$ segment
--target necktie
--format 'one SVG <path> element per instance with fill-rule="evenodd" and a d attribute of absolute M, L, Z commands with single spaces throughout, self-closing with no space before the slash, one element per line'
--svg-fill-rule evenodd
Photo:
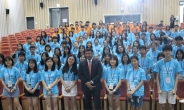
<path fill-rule="evenodd" d="M 88 61 L 89 74 L 91 77 L 91 68 L 92 64 L 91 61 Z"/>

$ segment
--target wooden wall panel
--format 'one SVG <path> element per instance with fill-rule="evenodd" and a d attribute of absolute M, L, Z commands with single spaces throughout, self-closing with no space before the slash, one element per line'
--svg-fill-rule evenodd
<path fill-rule="evenodd" d="M 94 0 L 24 0 L 24 4 L 25 16 L 34 16 L 35 18 L 35 22 L 39 23 L 35 25 L 35 29 L 46 28 L 46 24 L 49 24 L 49 8 L 57 7 L 56 6 L 56 4 L 60 4 L 61 7 L 69 7 L 69 22 L 71 23 L 75 23 L 73 22 L 81 20 L 84 22 L 88 20 L 92 22 L 97 22 L 98 24 L 99 20 L 103 20 L 103 15 L 106 14 L 122 14 L 137 13 L 141 13 L 142 15 L 142 21 L 146 21 L 150 24 L 156 24 L 160 22 L 160 20 L 164 20 L 164 24 L 169 24 L 169 19 L 171 15 L 172 14 L 176 16 L 180 15 L 179 14 L 179 0 L 135 0 L 135 2 L 131 4 L 132 3 L 128 3 L 128 0 L 98 0 L 98 5 L 94 5 Z M 41 1 L 44 3 L 44 8 L 42 9 L 38 6 Z M 122 6 L 124 9 L 124 13 L 121 12 L 120 9 Z"/>

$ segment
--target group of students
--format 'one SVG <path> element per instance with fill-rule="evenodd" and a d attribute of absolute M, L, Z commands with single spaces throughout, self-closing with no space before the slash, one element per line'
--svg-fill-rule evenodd
<path fill-rule="evenodd" d="M 77 89 L 76 85 L 77 81 L 81 77 L 78 77 L 78 68 L 81 62 L 86 59 L 85 54 L 86 51 L 93 51 L 93 58 L 100 60 L 103 68 L 102 80 L 104 80 L 106 91 L 108 95 L 109 106 L 109 110 L 114 110 L 113 105 L 116 110 L 120 110 L 119 98 L 122 90 L 120 90 L 121 80 L 126 80 L 127 82 L 128 97 L 130 98 L 131 110 L 141 110 L 144 96 L 144 89 L 143 80 L 150 80 L 150 82 L 155 79 L 157 80 L 159 97 L 159 103 L 162 104 L 162 110 L 164 109 L 167 98 L 170 105 L 170 110 L 174 110 L 174 107 L 176 96 L 177 85 L 178 79 L 183 79 L 184 75 L 184 46 L 182 45 L 183 37 L 182 31 L 173 31 L 167 30 L 162 30 L 162 24 L 159 24 L 157 29 L 153 32 L 153 27 L 148 27 L 149 31 L 145 31 L 148 23 L 144 22 L 139 32 L 131 32 L 129 21 L 124 28 L 118 21 L 112 26 L 100 23 L 97 29 L 95 22 L 90 29 L 89 22 L 86 22 L 85 27 L 80 25 L 80 31 L 76 32 L 79 28 L 79 24 L 76 21 L 75 27 L 69 27 L 67 23 L 65 27 L 60 26 L 60 29 L 56 28 L 52 38 L 52 36 L 47 36 L 46 32 L 42 31 L 40 36 L 36 37 L 36 42 L 33 42 L 31 37 L 27 37 L 27 43 L 23 45 L 21 44 L 17 44 L 17 49 L 11 58 L 8 56 L 4 58 L 3 54 L 0 54 L 0 78 L 3 85 L 3 96 L 7 97 L 9 110 L 12 110 L 12 98 L 18 110 L 22 110 L 18 97 L 19 95 L 19 91 L 18 84 L 19 80 L 23 80 L 25 89 L 24 91 L 29 104 L 29 110 L 38 110 L 38 99 L 40 86 L 38 82 L 42 82 L 43 86 L 43 93 L 46 100 L 47 110 L 58 110 L 57 99 L 59 92 L 57 82 L 62 81 L 62 93 L 64 97 L 64 102 L 65 110 L 77 110 L 76 102 Z M 69 106 L 69 98 L 72 102 L 72 106 Z M 115 97 L 115 106 L 112 102 Z M 168 31 L 172 32 L 168 35 Z M 122 27 L 124 30 L 120 31 Z"/>

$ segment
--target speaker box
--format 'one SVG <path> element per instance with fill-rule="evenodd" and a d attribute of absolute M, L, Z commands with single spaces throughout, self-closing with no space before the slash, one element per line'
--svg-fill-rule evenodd
<path fill-rule="evenodd" d="M 94 0 L 95 5 L 99 4 L 96 2 L 99 0 Z"/>
<path fill-rule="evenodd" d="M 9 14 L 9 9 L 6 9 L 6 14 Z"/>
<path fill-rule="evenodd" d="M 43 8 L 43 2 L 40 2 L 40 7 Z"/>

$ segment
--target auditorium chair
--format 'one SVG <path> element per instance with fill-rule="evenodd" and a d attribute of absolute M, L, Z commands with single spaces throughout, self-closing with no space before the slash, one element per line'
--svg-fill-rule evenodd
<path fill-rule="evenodd" d="M 144 95 L 142 109 L 145 110 L 150 110 L 151 108 L 150 104 L 151 105 L 150 91 L 149 81 L 144 81 Z"/>
<path fill-rule="evenodd" d="M 122 80 L 120 88 L 121 88 L 120 102 L 120 106 L 121 110 L 126 110 L 127 106 L 126 101 L 127 103 L 127 85 L 126 80 Z"/>
<path fill-rule="evenodd" d="M 77 110 L 84 110 L 84 106 L 83 97 L 84 95 L 82 91 L 81 90 L 81 80 L 78 79 L 77 84 L 77 94 L 76 98 L 77 104 Z"/>
<path fill-rule="evenodd" d="M 184 104 L 179 103 L 179 99 L 180 100 L 184 99 L 184 86 L 183 88 L 184 84 L 184 80 L 180 80 L 178 81 L 177 94 L 177 110 L 184 110 Z"/>
<path fill-rule="evenodd" d="M 29 110 L 29 108 L 27 98 L 26 96 L 22 96 L 21 98 L 22 108 L 24 110 Z M 41 99 L 43 96 L 43 87 L 41 82 L 39 85 L 40 86 L 39 97 L 39 103 L 38 101 L 39 105 L 39 110 L 41 110 L 41 105 L 40 101 L 41 103 Z"/>
<path fill-rule="evenodd" d="M 0 80 L 0 110 L 2 110 L 2 105 L 1 100 L 2 96 L 3 88 L 2 82 Z"/>

